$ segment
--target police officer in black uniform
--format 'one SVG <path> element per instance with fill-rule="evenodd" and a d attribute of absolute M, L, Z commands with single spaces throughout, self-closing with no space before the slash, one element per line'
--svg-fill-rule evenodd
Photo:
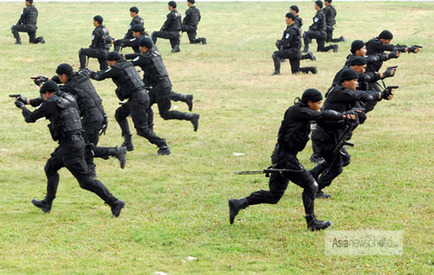
<path fill-rule="evenodd" d="M 160 31 L 154 31 L 152 34 L 152 40 L 155 45 L 158 37 L 159 38 L 169 39 L 172 49 L 172 53 L 180 52 L 179 43 L 180 45 L 180 32 L 182 29 L 181 16 L 176 9 L 177 5 L 173 0 L 168 3 L 168 8 L 170 12 L 166 17 L 166 20 L 163 25 Z"/>
<path fill-rule="evenodd" d="M 128 27 L 128 30 L 123 39 L 117 39 L 113 40 L 114 47 L 114 51 L 119 51 L 121 47 L 125 47 L 129 45 L 124 45 L 129 41 L 132 39 L 136 38 L 138 36 L 134 36 L 134 32 L 133 27 L 136 25 L 142 26 L 142 30 L 139 32 L 143 32 L 143 35 L 145 30 L 144 27 L 144 20 L 138 15 L 139 11 L 140 10 L 136 7 L 131 7 L 129 11 L 132 18 L 132 19 Z M 136 32 L 138 31 L 137 29 Z"/>
<path fill-rule="evenodd" d="M 86 162 L 92 177 L 96 177 L 95 165 L 92 158 L 96 157 L 107 159 L 111 156 L 118 158 L 120 162 L 121 168 L 125 167 L 126 158 L 125 160 L 126 147 L 97 147 L 99 140 L 100 134 L 105 133 L 107 126 L 107 116 L 102 105 L 102 100 L 97 93 L 89 78 L 86 74 L 73 72 L 72 66 L 66 63 L 61 63 L 56 70 L 57 75 L 49 78 L 57 83 L 63 83 L 64 85 L 60 86 L 60 90 L 71 95 L 76 99 L 80 115 L 82 119 L 82 125 L 84 132 L 83 136 L 87 145 L 86 149 Z M 34 107 L 39 106 L 43 101 L 42 97 L 30 99 L 21 96 L 17 99 L 28 105 L 29 104 Z M 42 79 L 36 79 L 35 82 L 37 85 L 41 85 Z"/>
<path fill-rule="evenodd" d="M 97 58 L 100 66 L 100 70 L 104 70 L 108 68 L 106 57 L 111 45 L 112 39 L 109 34 L 108 30 L 103 24 L 102 26 L 103 19 L 99 14 L 93 18 L 94 22 L 93 23 L 95 27 L 92 33 L 92 43 L 89 48 L 80 48 L 79 53 L 80 69 L 83 69 L 87 67 L 86 61 L 86 57 L 90 57 Z"/>
<path fill-rule="evenodd" d="M 83 131 L 77 104 L 73 96 L 66 93 L 59 92 L 59 88 L 54 81 L 46 81 L 39 90 L 44 100 L 42 104 L 33 112 L 27 109 L 24 104 L 19 100 L 14 101 L 17 107 L 22 109 L 22 113 L 27 123 L 32 123 L 39 119 L 44 117 L 50 121 L 49 127 L 53 140 L 58 141 L 59 146 L 51 155 L 45 166 L 45 171 L 47 178 L 47 193 L 45 198 L 39 201 L 33 198 L 32 203 L 46 213 L 51 211 L 52 203 L 55 198 L 59 181 L 59 176 L 58 172 L 62 167 L 66 167 L 73 175 L 79 183 L 81 188 L 95 193 L 111 207 L 112 214 L 117 218 L 120 214 L 121 210 L 124 206 L 125 202 L 114 197 L 104 185 L 99 181 L 90 177 L 87 165 L 84 158 L 85 150 L 85 142 L 82 135 Z"/>
<path fill-rule="evenodd" d="M 326 17 L 326 34 L 327 32 L 326 42 L 345 42 L 346 40 L 344 36 L 340 36 L 340 38 L 333 38 L 333 34 L 334 26 L 336 23 L 335 16 L 336 18 L 337 13 L 335 9 L 331 4 L 332 0 L 325 0 L 324 3 L 325 4 L 324 13 Z"/>
<path fill-rule="evenodd" d="M 207 45 L 206 38 L 202 37 L 196 38 L 197 32 L 197 27 L 201 19 L 200 11 L 195 6 L 195 0 L 187 0 L 187 4 L 189 7 L 185 13 L 184 18 L 182 24 L 182 32 L 187 32 L 188 37 L 191 44 L 196 44 L 201 43 L 204 45 Z"/>
<path fill-rule="evenodd" d="M 299 15 L 299 10 L 298 6 L 294 5 L 293 4 L 290 8 L 290 12 L 294 14 L 296 17 L 295 22 L 300 29 L 302 28 L 303 23 L 302 19 Z"/>
<path fill-rule="evenodd" d="M 420 48 L 416 45 L 409 47 L 405 46 L 391 45 L 391 41 L 393 38 L 393 34 L 387 30 L 383 30 L 379 35 L 379 36 L 369 40 L 366 44 L 367 55 L 370 56 L 384 53 L 385 51 L 392 52 L 398 51 L 401 52 L 406 52 L 411 53 L 409 52 L 417 53 Z M 382 59 L 368 64 L 367 71 L 378 72 L 382 65 L 384 60 Z"/>
<path fill-rule="evenodd" d="M 15 45 L 20 45 L 22 44 L 19 32 L 27 32 L 29 37 L 29 42 L 35 44 L 39 43 L 44 44 L 45 42 L 44 37 L 40 36 L 36 38 L 37 21 L 38 15 L 38 11 L 33 4 L 33 0 L 26 0 L 25 2 L 26 8 L 24 8 L 20 18 L 17 23 L 18 24 L 11 26 L 11 30 L 16 40 Z"/>
<path fill-rule="evenodd" d="M 322 221 L 316 219 L 314 211 L 314 202 L 318 186 L 315 180 L 309 172 L 302 166 L 297 158 L 298 152 L 302 151 L 308 141 L 312 122 L 328 120 L 335 121 L 345 119 L 356 119 L 355 115 L 349 115 L 330 110 L 319 112 L 322 100 L 322 95 L 317 89 L 307 89 L 303 94 L 302 99 L 297 103 L 289 108 L 286 112 L 279 131 L 277 144 L 271 158 L 274 169 L 287 169 L 291 171 L 279 172 L 272 172 L 269 181 L 269 190 L 263 190 L 257 191 L 243 199 L 229 199 L 229 217 L 231 225 L 239 211 L 251 205 L 264 203 L 275 204 L 279 202 L 287 188 L 289 181 L 291 181 L 304 189 L 302 196 L 308 229 L 313 231 L 325 229 L 332 224 L 328 221 Z"/>
<path fill-rule="evenodd" d="M 93 72 L 89 75 L 93 79 L 99 81 L 109 78 L 117 85 L 116 94 L 120 101 L 129 100 L 124 103 L 116 110 L 115 117 L 122 131 L 122 135 L 124 139 L 122 146 L 127 148 L 128 152 L 134 150 L 131 135 L 128 124 L 127 117 L 131 115 L 137 134 L 149 140 L 150 143 L 157 145 L 159 148 L 157 155 L 170 155 L 170 149 L 165 140 L 159 137 L 153 132 L 152 125 L 152 116 L 149 116 L 150 108 L 150 100 L 145 88 L 143 81 L 131 62 L 122 60 L 121 55 L 117 52 L 112 51 L 107 55 L 107 59 L 111 68 L 104 71 Z"/>
<path fill-rule="evenodd" d="M 350 155 L 343 149 L 341 153 L 335 154 L 334 151 L 345 129 L 349 126 L 343 121 L 334 123 L 324 122 L 318 123 L 317 129 L 312 134 L 312 138 L 313 146 L 319 148 L 319 154 L 325 161 L 313 169 L 315 172 L 313 174 L 315 178 L 318 178 L 318 184 L 319 188 L 317 194 L 317 198 L 327 198 L 331 195 L 323 193 L 322 189 L 330 185 L 333 179 L 343 172 L 343 167 L 349 165 L 350 161 Z M 357 81 L 359 77 L 358 73 L 351 69 L 346 69 L 342 71 L 339 84 L 329 91 L 322 110 L 332 110 L 340 112 L 351 112 L 353 108 L 361 108 L 360 102 L 364 103 L 368 103 L 375 100 L 370 94 L 363 91 L 356 90 L 358 83 Z M 359 116 L 364 115 L 363 111 L 359 111 Z"/>
<path fill-rule="evenodd" d="M 292 12 L 287 13 L 285 18 L 287 27 L 283 34 L 282 38 L 276 42 L 276 46 L 279 50 L 274 52 L 272 56 L 274 63 L 274 67 L 275 67 L 273 75 L 279 75 L 280 73 L 281 59 L 287 58 L 290 60 L 291 68 L 291 72 L 294 74 L 300 71 L 306 73 L 311 72 L 314 74 L 318 73 L 316 67 L 300 67 L 301 51 L 300 52 L 301 44 L 301 30 L 295 22 L 296 17 Z M 314 60 L 314 56 L 311 52 L 312 60 Z"/>
<path fill-rule="evenodd" d="M 200 114 L 190 113 L 183 113 L 175 110 L 170 111 L 171 105 L 171 100 L 176 100 L 187 101 L 187 96 L 173 93 L 172 89 L 172 85 L 160 54 L 155 48 L 150 39 L 145 38 L 140 41 L 140 50 L 142 54 L 134 59 L 132 62 L 135 66 L 139 66 L 144 72 L 144 82 L 146 86 L 150 88 L 149 94 L 151 101 L 151 106 L 156 103 L 158 107 L 160 115 L 164 120 L 176 119 L 181 120 L 189 120 L 193 125 L 194 131 L 197 131 L 199 123 Z M 189 111 L 192 107 L 192 95 L 190 98 Z M 184 99 L 179 99 L 179 97 L 184 97 Z M 175 99 L 175 94 L 178 99 Z"/>
<path fill-rule="evenodd" d="M 115 45 L 114 50 L 115 51 L 119 52 L 120 48 L 131 47 L 135 53 L 140 53 L 139 46 L 139 41 L 143 38 L 148 36 L 143 26 L 139 24 L 135 24 L 131 29 L 133 34 L 133 38 L 131 39 L 115 40 L 114 45 Z M 115 42 L 117 41 L 122 41 L 119 43 Z"/>
<path fill-rule="evenodd" d="M 303 33 L 304 47 L 303 52 L 309 52 L 309 45 L 311 42 L 312 37 L 317 40 L 317 51 L 322 52 L 326 52 L 332 49 L 334 53 L 338 51 L 338 44 L 332 44 L 326 47 L 325 48 L 326 32 L 326 22 L 324 12 L 322 9 L 323 5 L 322 1 L 315 1 L 315 9 L 318 11 L 313 19 L 313 24 L 310 26 L 308 31 Z"/>

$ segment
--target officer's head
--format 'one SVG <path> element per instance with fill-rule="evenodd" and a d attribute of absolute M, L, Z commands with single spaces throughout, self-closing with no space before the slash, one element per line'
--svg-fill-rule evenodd
<path fill-rule="evenodd" d="M 97 16 L 94 16 L 93 21 L 94 19 L 94 26 L 98 26 L 102 24 L 103 20 L 103 17 L 99 15 L 95 15 Z"/>
<path fill-rule="evenodd" d="M 390 44 L 391 40 L 393 39 L 393 35 L 390 31 L 386 30 L 383 30 L 379 35 L 378 37 L 381 42 L 385 44 Z"/>
<path fill-rule="evenodd" d="M 168 8 L 170 11 L 174 9 L 176 9 L 177 5 L 175 1 L 172 1 L 168 2 Z"/>
<path fill-rule="evenodd" d="M 58 85 L 53 81 L 51 80 L 49 80 L 42 85 L 40 89 L 40 93 L 44 100 L 48 99 L 49 98 L 55 94 L 59 89 Z"/>
<path fill-rule="evenodd" d="M 349 68 L 348 69 L 344 69 L 341 74 L 340 81 L 341 85 L 346 88 L 351 90 L 355 90 L 358 84 L 358 80 L 359 76 L 355 71 Z"/>
<path fill-rule="evenodd" d="M 66 63 L 63 63 L 59 65 L 56 70 L 56 74 L 57 74 L 61 82 L 65 84 L 68 82 L 70 76 L 73 72 L 73 69 L 71 65 Z"/>
<path fill-rule="evenodd" d="M 290 12 L 294 13 L 294 15 L 298 15 L 299 11 L 299 10 L 298 6 L 294 5 L 293 4 L 290 8 Z"/>
<path fill-rule="evenodd" d="M 115 51 L 112 51 L 108 53 L 106 58 L 109 66 L 113 66 L 117 64 L 118 62 L 122 60 L 122 57 L 120 53 Z"/>
<path fill-rule="evenodd" d="M 367 61 L 365 57 L 357 56 L 355 56 L 350 59 L 349 64 L 350 68 L 356 72 L 356 73 L 360 74 L 365 72 L 367 64 Z"/>
<path fill-rule="evenodd" d="M 324 3 L 326 6 L 331 5 L 329 4 L 333 1 L 331 0 L 325 0 Z"/>
<path fill-rule="evenodd" d="M 153 43 L 151 39 L 147 37 L 144 37 L 139 41 L 139 45 L 140 51 L 142 54 L 147 52 L 147 51 L 153 47 Z"/>
<path fill-rule="evenodd" d="M 136 25 L 133 25 L 131 29 L 132 29 L 133 35 L 134 37 L 138 37 L 141 36 L 144 31 L 144 27 L 143 26 L 139 24 L 134 24 Z"/>
<path fill-rule="evenodd" d="M 323 98 L 321 92 L 316 89 L 310 88 L 312 89 L 306 89 L 304 92 L 300 101 L 311 109 L 315 111 L 316 111 L 320 110 Z"/>
<path fill-rule="evenodd" d="M 315 9 L 317 10 L 321 10 L 323 8 L 323 4 L 322 1 L 315 1 Z"/>
<path fill-rule="evenodd" d="M 356 40 L 352 42 L 351 46 L 351 50 L 350 50 L 353 55 L 360 56 L 365 56 L 367 51 L 366 48 L 365 43 L 361 40 Z"/>
<path fill-rule="evenodd" d="M 292 13 L 290 12 L 286 14 L 285 17 L 285 18 L 287 25 L 291 25 L 295 22 L 296 16 Z"/>
<path fill-rule="evenodd" d="M 25 3 L 26 6 L 32 5 L 33 4 L 33 0 L 26 0 Z"/>
<path fill-rule="evenodd" d="M 134 17 L 138 15 L 139 11 L 140 10 L 136 7 L 134 6 L 129 9 L 131 17 Z"/>

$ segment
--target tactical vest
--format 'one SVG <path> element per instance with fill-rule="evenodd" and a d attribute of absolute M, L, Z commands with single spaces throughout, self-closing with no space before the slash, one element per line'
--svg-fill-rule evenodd
<path fill-rule="evenodd" d="M 174 17 L 173 18 L 173 20 L 171 24 L 167 27 L 167 31 L 180 31 L 182 28 L 181 19 L 181 15 L 175 10 L 173 11 L 172 11 L 170 16 Z"/>
<path fill-rule="evenodd" d="M 82 131 L 82 126 L 80 118 L 80 115 L 78 111 L 77 104 L 73 96 L 67 93 L 60 93 L 51 97 L 46 101 L 53 101 L 60 110 L 59 116 L 48 125 L 51 134 L 54 141 L 58 140 L 62 137 L 67 137 L 70 133 Z"/>
<path fill-rule="evenodd" d="M 293 45 L 290 46 L 297 49 L 300 49 L 302 46 L 301 29 L 296 24 L 292 24 L 294 25 L 293 29 L 294 29 L 296 33 L 296 37 L 295 38 L 292 42 Z"/>
<path fill-rule="evenodd" d="M 153 67 L 149 68 L 149 71 L 155 71 L 159 78 L 160 77 L 168 77 L 168 74 L 162 60 L 160 53 L 157 51 L 153 50 L 150 54 Z"/>
<path fill-rule="evenodd" d="M 104 113 L 102 106 L 102 100 L 97 93 L 89 78 L 87 76 L 76 73 L 70 76 L 71 83 L 67 83 L 73 88 L 76 93 L 76 97 L 80 112 L 84 117 L 89 112 L 93 113 L 97 112 L 100 113 Z"/>
<path fill-rule="evenodd" d="M 131 88 L 137 91 L 138 90 L 143 89 L 144 85 L 144 84 L 139 74 L 135 69 L 134 65 L 130 62 L 128 61 L 124 61 L 126 62 L 118 62 L 115 66 L 119 67 L 120 68 L 125 72 L 125 76 L 130 81 L 125 82 L 129 82 L 130 86 L 133 86 Z"/>
<path fill-rule="evenodd" d="M 31 25 L 35 25 L 37 24 L 38 12 L 35 6 L 31 5 L 27 7 L 28 11 L 28 15 L 25 24 Z"/>

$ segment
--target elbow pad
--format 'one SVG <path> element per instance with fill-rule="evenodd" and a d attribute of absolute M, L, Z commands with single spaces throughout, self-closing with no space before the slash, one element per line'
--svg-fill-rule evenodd
<path fill-rule="evenodd" d="M 365 93 L 363 93 L 361 97 L 361 101 L 365 102 L 374 101 L 374 97 L 373 99 L 372 95 Z"/>
<path fill-rule="evenodd" d="M 334 110 L 325 110 L 322 112 L 323 114 L 324 119 L 329 120 L 338 120 L 342 119 L 342 116 L 343 114 Z"/>

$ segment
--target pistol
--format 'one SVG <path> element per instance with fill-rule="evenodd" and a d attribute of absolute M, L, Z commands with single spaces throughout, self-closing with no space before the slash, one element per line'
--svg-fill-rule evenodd
<path fill-rule="evenodd" d="M 9 97 L 14 98 L 20 97 L 22 95 L 20 94 L 9 94 Z"/>

